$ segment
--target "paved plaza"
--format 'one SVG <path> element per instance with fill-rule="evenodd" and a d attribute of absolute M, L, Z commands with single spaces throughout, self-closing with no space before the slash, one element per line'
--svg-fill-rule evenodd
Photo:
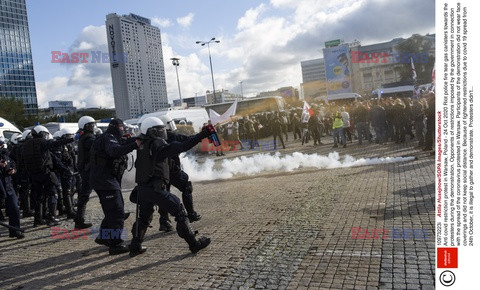
<path fill-rule="evenodd" d="M 41 288 L 134 289 L 195 289 L 204 288 L 227 289 L 300 289 L 304 288 L 321 289 L 434 289 L 435 250 L 434 237 L 435 210 L 434 189 L 434 157 L 416 147 L 416 142 L 356 145 L 355 141 L 346 148 L 334 148 L 342 156 L 349 154 L 356 158 L 415 156 L 416 160 L 410 161 L 349 168 L 323 169 L 304 168 L 288 172 L 264 172 L 253 177 L 241 176 L 226 180 L 194 182 L 194 199 L 197 210 L 204 218 L 192 224 L 194 229 L 213 239 L 210 246 L 194 255 L 190 253 L 187 244 L 174 233 L 160 233 L 157 213 L 143 243 L 148 249 L 146 253 L 133 258 L 127 255 L 109 256 L 107 248 L 96 244 L 91 233 L 84 239 L 51 239 L 51 229 L 45 226 L 33 228 L 33 218 L 21 220 L 27 237 L 22 240 L 10 239 L 5 229 L 0 229 L 0 289 L 37 289 Z M 326 145 L 313 147 L 311 142 L 303 147 L 298 141 L 289 140 L 281 154 L 296 152 L 326 154 L 333 151 L 330 137 L 324 137 Z M 87 208 L 87 219 L 98 226 L 103 216 L 98 199 L 94 192 Z M 129 192 L 125 190 L 126 210 L 133 213 L 125 224 L 130 242 L 135 206 L 128 201 Z M 259 152 L 228 152 L 224 157 L 208 156 L 218 161 L 240 155 L 253 155 Z M 61 228 L 73 229 L 72 220 L 62 220 Z M 360 235 L 366 228 L 368 236 Z"/>

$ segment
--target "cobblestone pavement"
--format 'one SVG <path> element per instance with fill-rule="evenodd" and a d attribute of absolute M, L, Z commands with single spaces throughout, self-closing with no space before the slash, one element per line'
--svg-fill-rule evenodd
<path fill-rule="evenodd" d="M 417 156 L 416 160 L 407 162 L 325 170 L 306 168 L 287 173 L 266 172 L 253 177 L 240 177 L 224 180 L 194 183 L 194 195 L 196 210 L 204 217 L 193 225 L 194 229 L 212 238 L 211 246 L 194 255 L 189 253 L 187 244 L 173 232 L 167 233 L 158 232 L 158 214 L 154 219 L 144 244 L 149 248 L 145 254 L 132 258 L 127 255 L 109 256 L 107 249 L 94 243 L 94 235 L 90 234 L 87 239 L 51 239 L 51 228 L 44 227 L 32 228 L 33 218 L 21 220 L 27 233 L 24 240 L 9 239 L 5 229 L 0 229 L 0 288 L 12 289 L 27 288 L 97 288 L 118 289 L 178 288 L 189 289 L 207 288 L 228 289 L 234 288 L 285 289 L 310 288 L 367 289 L 434 289 L 434 159 L 430 154 L 415 148 L 415 141 L 401 144 L 371 145 L 348 144 L 348 148 L 335 148 L 341 155 L 348 154 L 356 157 Z M 330 137 L 323 140 L 327 145 L 315 147 L 310 144 L 302 147 L 296 140 L 287 142 L 287 149 L 279 152 L 287 154 L 295 151 L 324 154 L 332 151 Z M 86 214 L 97 227 L 103 217 L 97 197 L 93 193 Z M 367 229 L 373 238 L 352 239 L 352 227 Z M 373 229 L 389 229 L 388 239 L 373 235 Z M 217 160 L 259 152 L 231 152 Z M 72 230 L 73 221 L 63 220 L 61 227 Z M 124 224 L 129 231 L 134 220 L 132 215 Z M 424 237 L 412 236 L 412 230 L 423 231 Z M 135 207 L 127 201 L 126 210 L 134 213 Z M 123 194 L 128 199 L 128 191 Z"/>

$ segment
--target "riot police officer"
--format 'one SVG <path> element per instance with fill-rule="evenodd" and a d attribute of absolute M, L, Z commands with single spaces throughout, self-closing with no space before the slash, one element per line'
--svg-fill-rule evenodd
<path fill-rule="evenodd" d="M 54 155 L 54 164 L 56 160 L 55 171 L 59 180 L 58 186 L 59 197 L 58 201 L 59 215 L 66 214 L 68 219 L 74 219 L 76 216 L 73 206 L 72 191 L 74 179 L 73 174 L 76 171 L 74 150 L 72 144 L 67 144 L 55 148 L 52 152 Z M 74 134 L 73 130 L 67 128 L 63 128 L 54 134 L 54 138 L 63 139 L 73 138 Z"/>
<path fill-rule="evenodd" d="M 182 170 L 179 156 L 178 154 L 170 158 L 170 183 L 168 186 L 168 191 L 170 191 L 170 185 L 172 185 L 178 189 L 182 194 L 182 201 L 187 212 L 188 218 L 191 223 L 201 219 L 201 215 L 194 210 L 193 201 L 193 187 L 188 175 Z M 166 125 L 167 133 L 167 143 L 170 143 L 174 141 L 181 142 L 185 141 L 190 137 L 176 133 L 176 127 L 173 119 L 168 116 L 164 115 L 158 118 Z M 173 228 L 168 217 L 168 212 L 159 208 L 160 218 L 159 220 L 160 224 L 160 231 L 171 231 Z"/>
<path fill-rule="evenodd" d="M 0 153 L 0 196 L 5 196 L 5 201 L 6 211 L 9 217 L 9 225 L 20 229 L 20 215 L 17 196 L 12 181 L 12 176 L 16 174 L 15 164 L 10 158 L 7 151 L 2 150 Z M 15 237 L 18 239 L 24 238 L 24 235 L 20 232 L 13 229 L 9 229 L 9 237 Z"/>
<path fill-rule="evenodd" d="M 27 217 L 33 216 L 31 197 L 30 190 L 30 183 L 28 173 L 27 173 L 23 164 L 22 151 L 23 142 L 24 142 L 22 134 L 18 133 L 12 135 L 11 140 L 10 153 L 10 157 L 15 163 L 17 172 L 12 176 L 12 180 L 14 184 L 15 190 L 18 194 L 19 198 L 20 206 L 24 218 Z"/>
<path fill-rule="evenodd" d="M 113 119 L 110 123 L 105 133 L 96 139 L 91 147 L 90 172 L 90 184 L 99 197 L 103 212 L 105 216 L 102 222 L 99 230 L 99 234 L 95 242 L 102 245 L 108 246 L 110 255 L 114 255 L 124 253 L 129 251 L 128 247 L 122 245 L 121 233 L 124 227 L 124 203 L 121 191 L 121 181 L 126 165 L 125 155 L 137 148 L 142 142 L 133 138 L 129 138 L 122 145 L 120 142 L 124 132 L 124 124 L 122 120 L 118 119 Z"/>
<path fill-rule="evenodd" d="M 55 176 L 53 172 L 53 161 L 49 150 L 55 147 L 73 142 L 74 138 L 59 140 L 46 140 L 50 135 L 49 131 L 44 126 L 38 125 L 31 130 L 31 134 L 33 138 L 26 140 L 23 146 L 22 151 L 23 162 L 27 171 L 30 175 L 32 184 L 32 190 L 35 196 L 35 211 L 34 226 L 42 225 L 46 223 L 50 226 L 59 224 L 56 214 L 57 199 L 54 181 L 55 181 Z M 48 215 L 46 221 L 43 218 L 43 207 L 46 200 L 48 203 Z"/>
<path fill-rule="evenodd" d="M 77 211 L 75 219 L 75 229 L 83 229 L 91 227 L 91 223 L 85 221 L 86 206 L 92 191 L 92 188 L 89 181 L 90 175 L 90 166 L 89 162 L 90 156 L 90 150 L 93 143 L 96 138 L 95 131 L 96 128 L 95 121 L 91 116 L 84 116 L 79 119 L 78 124 L 80 137 L 78 143 L 78 151 L 77 168 L 80 174 L 81 180 L 82 180 L 81 187 L 78 191 Z"/>
<path fill-rule="evenodd" d="M 187 242 L 192 253 L 196 253 L 210 244 L 210 239 L 205 237 L 197 239 L 190 225 L 187 214 L 178 197 L 167 191 L 167 187 L 170 182 L 170 177 L 169 158 L 192 148 L 204 138 L 211 134 L 204 128 L 202 132 L 189 138 L 182 143 L 174 141 L 170 144 L 166 142 L 167 135 L 164 123 L 160 119 L 153 117 L 148 117 L 142 122 L 141 127 L 143 142 L 137 152 L 137 159 L 135 163 L 136 168 L 137 196 L 135 197 L 131 196 L 131 201 L 137 202 L 139 209 L 139 217 L 136 221 L 132 229 L 133 238 L 130 247 L 130 256 L 135 256 L 146 251 L 142 244 L 147 229 L 150 224 L 155 204 L 166 210 L 175 217 L 177 234 Z"/>

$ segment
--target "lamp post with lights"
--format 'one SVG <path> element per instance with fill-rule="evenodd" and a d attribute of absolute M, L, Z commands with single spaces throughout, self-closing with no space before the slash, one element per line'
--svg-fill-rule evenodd
<path fill-rule="evenodd" d="M 211 74 L 213 89 L 213 97 L 215 102 L 217 101 L 216 99 L 215 90 L 215 86 L 213 72 L 213 68 L 212 63 L 210 50 L 209 45 L 211 43 L 219 43 L 220 41 L 215 39 L 215 36 L 208 41 L 196 41 L 196 44 L 200 44 L 202 46 L 208 45 L 207 46 L 209 54 L 209 60 L 210 64 Z"/>
<path fill-rule="evenodd" d="M 175 67 L 176 71 L 177 81 L 179 93 L 180 103 L 181 106 L 182 104 L 182 99 L 180 86 L 178 72 L 179 60 L 181 59 L 177 58 L 171 58 L 172 62 L 172 63 Z"/>

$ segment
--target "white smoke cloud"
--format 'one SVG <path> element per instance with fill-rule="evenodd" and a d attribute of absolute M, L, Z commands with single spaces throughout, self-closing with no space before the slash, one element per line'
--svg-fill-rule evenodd
<path fill-rule="evenodd" d="M 416 157 L 393 157 L 371 158 L 363 158 L 357 159 L 349 155 L 345 155 L 342 160 L 337 152 L 333 152 L 326 156 L 315 154 L 305 154 L 297 152 L 282 156 L 278 151 L 275 155 L 265 154 L 256 154 L 252 156 L 243 156 L 232 159 L 224 159 L 220 165 L 216 165 L 213 160 L 208 159 L 202 164 L 197 163 L 193 157 L 183 156 L 181 159 L 184 171 L 190 176 L 191 181 L 199 181 L 225 179 L 243 175 L 249 176 L 264 172 L 289 172 L 301 168 L 308 168 L 327 169 L 351 167 L 411 161 Z"/>

